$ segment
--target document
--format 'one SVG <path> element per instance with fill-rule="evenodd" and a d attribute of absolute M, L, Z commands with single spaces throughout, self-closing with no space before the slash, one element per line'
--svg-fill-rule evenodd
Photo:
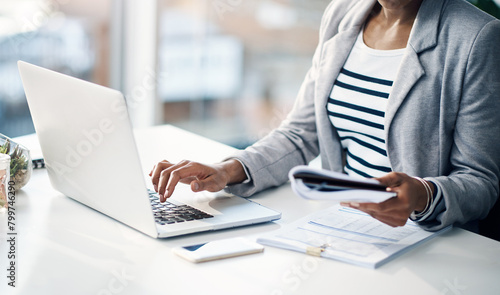
<path fill-rule="evenodd" d="M 336 205 L 305 217 L 271 234 L 262 237 L 257 240 L 260 244 L 301 252 L 370 268 L 376 268 L 427 240 L 451 228 L 451 226 L 437 232 L 431 232 L 423 230 L 409 219 L 405 226 L 395 228 L 387 225 L 358 210 Z"/>
<path fill-rule="evenodd" d="M 386 191 L 386 187 L 382 185 L 377 181 L 373 179 L 360 179 L 349 176 L 345 174 L 322 169 L 312 168 L 308 166 L 296 166 L 289 173 L 289 177 L 293 191 L 298 195 L 306 199 L 343 201 L 350 201 L 378 203 L 396 196 L 396 193 Z"/>

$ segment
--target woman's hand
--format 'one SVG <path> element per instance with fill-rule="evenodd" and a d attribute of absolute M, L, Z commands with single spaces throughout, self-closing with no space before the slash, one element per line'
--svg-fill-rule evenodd
<path fill-rule="evenodd" d="M 357 209 L 368 214 L 382 222 L 394 227 L 405 225 L 410 215 L 413 211 L 421 212 L 425 209 L 427 202 L 427 191 L 423 184 L 419 180 L 402 173 L 392 172 L 384 176 L 376 179 L 382 184 L 388 187 L 386 191 L 396 192 L 397 196 L 380 203 L 358 203 L 354 202 L 344 203 L 340 205 Z M 435 189 L 432 183 L 428 182 L 433 192 Z"/>
<path fill-rule="evenodd" d="M 190 185 L 193 192 L 197 192 L 205 190 L 212 192 L 216 192 L 222 190 L 229 184 L 243 181 L 247 177 L 239 161 L 232 159 L 221 163 L 212 165 L 207 165 L 191 161 L 184 160 L 176 164 L 171 163 L 165 160 L 158 163 L 152 170 L 149 175 L 152 177 L 152 181 L 155 191 L 159 193 L 161 202 L 163 202 L 173 194 L 176 185 L 180 182 Z"/>

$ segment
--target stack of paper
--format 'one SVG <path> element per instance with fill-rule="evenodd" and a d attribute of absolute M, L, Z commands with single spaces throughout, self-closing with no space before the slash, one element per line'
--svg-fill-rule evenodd
<path fill-rule="evenodd" d="M 262 244 L 310 254 L 333 259 L 366 267 L 375 268 L 381 265 L 421 243 L 451 228 L 446 228 L 438 232 L 429 232 L 422 229 L 409 220 L 405 226 L 394 228 L 382 223 L 368 215 L 356 210 L 336 205 L 325 210 L 315 213 L 297 221 L 269 235 L 260 238 L 256 241 Z"/>

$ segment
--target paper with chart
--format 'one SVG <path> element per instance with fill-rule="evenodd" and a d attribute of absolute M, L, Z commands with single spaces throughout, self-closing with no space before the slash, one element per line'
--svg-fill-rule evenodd
<path fill-rule="evenodd" d="M 337 205 L 299 220 L 270 235 L 258 239 L 258 242 L 267 245 L 306 253 L 313 249 L 321 249 L 320 256 L 367 267 L 375 268 L 424 241 L 444 231 L 437 232 L 429 232 L 422 229 L 416 224 L 409 220 L 405 226 L 394 228 L 384 224 L 361 212 L 353 209 Z"/>

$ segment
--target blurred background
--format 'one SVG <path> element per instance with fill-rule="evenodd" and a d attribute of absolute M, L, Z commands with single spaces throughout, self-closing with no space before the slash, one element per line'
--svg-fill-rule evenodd
<path fill-rule="evenodd" d="M 125 94 L 134 126 L 141 127 L 169 123 L 238 148 L 243 148 L 255 142 L 277 126 L 290 110 L 302 81 L 309 67 L 318 39 L 318 31 L 322 14 L 330 0 L 16 0 L 0 0 L 0 133 L 13 137 L 33 133 L 33 127 L 16 64 L 19 59 L 119 90 Z M 500 14 L 500 0 L 480 0 L 471 2 L 498 18 Z"/>

